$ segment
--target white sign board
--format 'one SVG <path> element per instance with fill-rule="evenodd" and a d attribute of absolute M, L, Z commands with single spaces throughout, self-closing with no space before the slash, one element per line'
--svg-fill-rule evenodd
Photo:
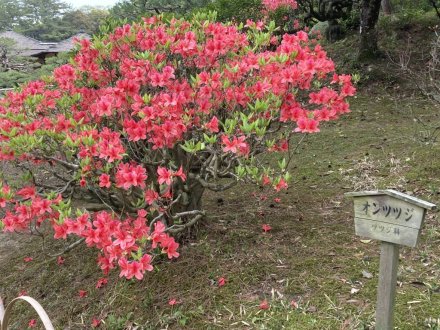
<path fill-rule="evenodd" d="M 353 192 L 344 195 L 354 198 L 355 230 L 357 235 L 374 239 L 381 240 L 381 253 L 379 269 L 379 281 L 376 314 L 376 330 L 394 330 L 393 319 L 394 305 L 396 290 L 399 255 L 399 245 L 414 247 L 416 246 L 424 219 L 426 210 L 434 210 L 436 205 L 393 190 Z"/>
<path fill-rule="evenodd" d="M 393 190 L 383 190 L 383 191 L 347 193 L 347 196 L 353 197 L 354 203 L 355 227 L 356 235 L 378 240 L 411 247 L 415 247 L 417 243 L 425 215 L 427 209 L 435 209 L 435 205 L 431 203 L 398 192 Z"/>

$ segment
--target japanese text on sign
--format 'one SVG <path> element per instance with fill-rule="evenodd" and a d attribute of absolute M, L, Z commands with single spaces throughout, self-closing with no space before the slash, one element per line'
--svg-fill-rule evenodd
<path fill-rule="evenodd" d="M 403 208 L 399 207 L 395 207 L 388 205 L 380 205 L 376 202 L 371 202 L 371 203 L 367 200 L 363 205 L 362 211 L 365 211 L 365 215 L 368 215 L 370 208 L 373 215 L 377 215 L 378 213 L 382 213 L 386 217 L 392 217 L 397 220 L 402 219 L 405 221 L 410 221 L 413 215 L 414 209 L 409 207 Z"/>

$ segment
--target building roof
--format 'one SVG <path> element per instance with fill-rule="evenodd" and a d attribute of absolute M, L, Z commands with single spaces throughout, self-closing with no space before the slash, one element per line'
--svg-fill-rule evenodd
<path fill-rule="evenodd" d="M 91 39 L 91 36 L 85 33 L 78 33 L 71 37 L 61 41 L 57 43 L 52 47 L 50 49 L 51 52 L 65 52 L 69 51 L 73 49 L 75 44 L 74 41 L 78 39 Z"/>
<path fill-rule="evenodd" d="M 13 40 L 16 44 L 12 46 L 14 47 L 19 55 L 26 56 L 31 56 L 39 54 L 47 50 L 48 46 L 43 44 L 39 41 L 34 39 L 12 31 L 5 31 L 0 33 L 0 38 L 5 38 Z"/>
<path fill-rule="evenodd" d="M 79 33 L 67 39 L 63 40 L 59 42 L 42 42 L 32 38 L 13 31 L 5 31 L 0 33 L 0 38 L 7 38 L 12 40 L 16 43 L 13 47 L 16 51 L 18 55 L 25 56 L 35 56 L 44 53 L 53 53 L 66 52 L 72 50 L 74 47 L 74 42 L 75 38 L 80 39 L 91 39 L 91 36 L 85 33 Z"/>

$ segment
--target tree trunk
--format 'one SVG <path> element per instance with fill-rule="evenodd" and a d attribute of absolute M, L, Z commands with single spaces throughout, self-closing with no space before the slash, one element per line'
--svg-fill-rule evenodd
<path fill-rule="evenodd" d="M 202 199 L 205 189 L 197 180 L 189 178 L 188 177 L 185 183 L 179 182 L 172 187 L 176 195 L 181 195 L 180 200 L 172 208 L 172 212 L 173 214 L 192 211 L 202 211 Z M 194 215 L 189 215 L 182 218 L 184 224 L 185 223 L 190 222 Z M 171 225 L 174 223 L 168 223 Z"/>
<path fill-rule="evenodd" d="M 361 5 L 360 40 L 359 50 L 358 55 L 358 60 L 362 61 L 369 60 L 376 57 L 379 53 L 378 45 L 377 40 L 377 33 L 375 27 L 378 20 L 381 3 L 381 0 L 362 0 Z"/>
<path fill-rule="evenodd" d="M 199 183 L 194 180 L 187 178 L 187 184 L 191 187 L 189 192 L 185 194 L 183 199 L 182 197 L 181 209 L 180 212 L 198 210 L 202 210 L 202 199 L 205 188 Z"/>
<path fill-rule="evenodd" d="M 384 15 L 388 16 L 392 14 L 392 8 L 391 1 L 389 0 L 382 0 L 381 4 L 382 10 L 384 14 Z"/>
<path fill-rule="evenodd" d="M 339 24 L 337 20 L 328 20 L 328 26 L 325 32 L 326 37 L 327 41 L 331 42 L 332 43 L 337 41 L 343 38 L 343 30 L 341 26 Z"/>
<path fill-rule="evenodd" d="M 430 4 L 432 5 L 436 12 L 438 17 L 440 18 L 440 4 L 437 3 L 437 0 L 429 0 Z"/>
<path fill-rule="evenodd" d="M 193 233 L 192 228 L 196 226 L 204 217 L 204 213 L 202 213 L 202 198 L 205 188 L 198 182 L 194 182 L 189 191 L 181 191 L 181 199 L 172 208 L 172 213 L 175 214 L 182 213 L 177 224 L 171 219 L 169 219 L 168 226 L 170 226 L 169 231 L 178 241 L 180 241 L 186 238 Z M 192 180 L 188 178 L 187 183 Z"/>

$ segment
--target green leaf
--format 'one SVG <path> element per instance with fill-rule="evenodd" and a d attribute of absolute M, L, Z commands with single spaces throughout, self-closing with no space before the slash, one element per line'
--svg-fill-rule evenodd
<path fill-rule="evenodd" d="M 278 161 L 278 163 L 279 167 L 283 170 L 286 169 L 287 163 L 286 159 L 284 158 L 280 161 Z"/>

